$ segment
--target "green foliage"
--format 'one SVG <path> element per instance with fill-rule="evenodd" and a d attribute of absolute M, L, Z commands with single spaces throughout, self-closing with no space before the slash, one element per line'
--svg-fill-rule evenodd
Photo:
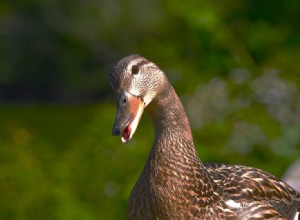
<path fill-rule="evenodd" d="M 153 138 L 151 123 L 144 117 L 132 141 L 126 146 L 122 145 L 119 139 L 111 136 L 111 128 L 114 118 L 115 106 L 102 100 L 114 100 L 107 79 L 107 72 L 118 59 L 129 54 L 138 53 L 157 63 L 166 73 L 183 101 L 192 126 L 198 153 L 204 162 L 219 162 L 241 164 L 259 167 L 280 177 L 291 162 L 300 157 L 300 66 L 298 60 L 300 56 L 300 42 L 299 23 L 300 5 L 296 0 L 278 1 L 218 1 L 194 0 L 186 2 L 175 0 L 152 1 L 122 0 L 79 1 L 49 1 L 33 0 L 29 1 L 8 1 L 0 3 L 0 186 L 0 219 L 124 219 L 127 198 L 146 160 Z M 62 103 L 65 105 L 20 105 L 18 101 L 36 103 Z M 66 106 L 66 103 L 94 103 L 102 101 L 99 105 Z"/>
<path fill-rule="evenodd" d="M 144 116 L 133 139 L 129 144 L 123 145 L 118 137 L 111 137 L 111 129 L 115 114 L 115 106 L 111 103 L 104 103 L 97 106 L 68 107 L 56 106 L 15 106 L 1 108 L 0 149 L 0 195 L 0 219 L 124 219 L 128 196 L 147 158 L 154 135 L 148 116 Z M 193 130 L 197 149 L 203 162 L 218 162 L 235 163 L 259 167 L 280 176 L 292 160 L 296 159 L 299 154 L 299 127 L 285 127 L 286 131 L 280 131 L 278 125 L 267 122 L 271 119 L 261 114 L 261 118 L 250 117 L 249 123 L 225 118 L 212 118 L 211 122 L 203 124 L 201 128 Z M 267 129 L 273 137 L 274 146 L 282 151 L 272 152 L 272 148 L 267 146 L 265 136 L 261 136 L 261 129 Z M 244 118 L 249 114 L 245 112 L 235 117 Z M 260 129 L 259 124 L 254 125 L 258 121 L 264 126 Z M 296 143 L 298 150 L 292 148 Z M 281 166 L 277 166 L 279 160 Z"/>
<path fill-rule="evenodd" d="M 115 105 L 104 103 L 98 106 L 66 107 L 42 106 L 24 106 L 6 107 L 0 109 L 1 118 L 0 159 L 1 163 L 0 170 L 0 190 L 1 198 L 0 219 L 7 219 L 122 219 L 125 215 L 125 209 L 128 195 L 141 170 L 151 145 L 153 134 L 149 121 L 142 120 L 141 132 L 137 132 L 134 140 L 126 146 L 121 144 L 120 138 L 112 137 L 111 132 L 112 123 L 114 119 Z M 150 135 L 145 137 L 144 132 Z M 139 146 L 142 142 L 144 147 Z"/>

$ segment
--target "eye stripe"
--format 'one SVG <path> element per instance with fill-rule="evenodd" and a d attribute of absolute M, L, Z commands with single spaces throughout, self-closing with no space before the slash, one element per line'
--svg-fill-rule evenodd
<path fill-rule="evenodd" d="M 140 67 L 146 64 L 150 63 L 150 61 L 146 60 L 142 60 L 142 61 L 136 64 L 136 66 Z"/>

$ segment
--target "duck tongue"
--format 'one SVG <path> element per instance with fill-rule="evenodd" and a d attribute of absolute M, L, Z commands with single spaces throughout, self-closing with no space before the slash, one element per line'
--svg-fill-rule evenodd
<path fill-rule="evenodd" d="M 131 134 L 131 131 L 130 126 L 131 125 L 127 126 L 124 130 L 122 134 L 121 140 L 124 144 L 125 143 L 129 142 Z"/>

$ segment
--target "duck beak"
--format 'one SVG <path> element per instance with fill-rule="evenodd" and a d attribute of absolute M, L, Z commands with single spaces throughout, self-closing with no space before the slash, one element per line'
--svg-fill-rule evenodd
<path fill-rule="evenodd" d="M 112 132 L 113 135 L 121 135 L 121 142 L 126 143 L 130 141 L 132 137 L 136 130 L 144 109 L 145 108 L 145 104 L 142 98 L 136 96 L 131 94 L 131 93 L 124 91 L 123 91 L 119 93 L 118 98 L 118 106 L 117 113 L 113 127 Z"/>

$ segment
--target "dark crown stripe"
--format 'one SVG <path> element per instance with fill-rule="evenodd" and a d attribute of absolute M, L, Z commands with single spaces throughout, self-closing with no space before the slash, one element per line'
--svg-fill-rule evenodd
<path fill-rule="evenodd" d="M 140 67 L 146 64 L 152 63 L 150 61 L 146 60 L 142 60 L 142 61 L 136 64 L 136 66 Z"/>

